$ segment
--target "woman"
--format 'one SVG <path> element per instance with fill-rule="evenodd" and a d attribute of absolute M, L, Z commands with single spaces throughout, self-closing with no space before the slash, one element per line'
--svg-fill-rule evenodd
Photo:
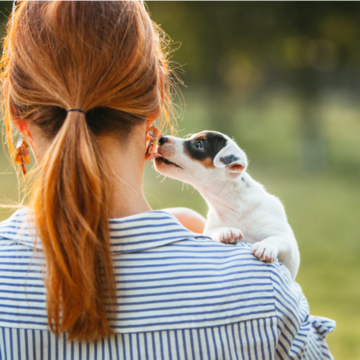
<path fill-rule="evenodd" d="M 2 60 L 6 135 L 11 152 L 23 168 L 26 157 L 26 143 L 14 151 L 11 132 L 13 124 L 29 142 L 39 165 L 40 173 L 34 185 L 28 208 L 21 209 L 0 225 L 0 359 L 155 359 L 281 359 L 302 357 L 316 359 L 331 356 L 323 337 L 335 327 L 332 321 L 309 316 L 307 303 L 298 285 L 292 282 L 288 271 L 277 262 L 270 265 L 262 263 L 251 255 L 251 249 L 246 243 L 233 247 L 214 242 L 185 228 L 168 212 L 151 210 L 142 192 L 142 182 L 147 133 L 152 122 L 159 117 L 169 122 L 171 111 L 171 92 L 166 54 L 161 50 L 163 37 L 140 2 L 25 2 L 20 3 L 8 28 Z M 202 227 L 202 219 L 190 214 L 190 227 L 195 223 L 197 229 Z M 186 210 L 178 210 L 178 217 L 189 226 Z"/>

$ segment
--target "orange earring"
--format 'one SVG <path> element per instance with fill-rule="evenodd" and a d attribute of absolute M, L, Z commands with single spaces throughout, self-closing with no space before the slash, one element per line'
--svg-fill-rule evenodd
<path fill-rule="evenodd" d="M 28 165 L 30 162 L 29 154 L 30 152 L 29 147 L 27 143 L 24 139 L 20 139 L 17 143 L 15 153 L 16 151 L 15 159 L 15 163 L 19 165 L 20 165 L 19 172 L 22 170 L 24 176 L 26 175 L 26 171 L 25 164 Z"/>
<path fill-rule="evenodd" d="M 154 154 L 156 153 L 157 147 L 157 143 L 161 136 L 162 136 L 159 129 L 155 126 L 150 126 L 147 132 L 146 145 L 145 159 L 146 161 L 150 161 L 154 158 L 155 158 Z M 151 124 L 152 123 L 148 124 L 151 125 Z"/>

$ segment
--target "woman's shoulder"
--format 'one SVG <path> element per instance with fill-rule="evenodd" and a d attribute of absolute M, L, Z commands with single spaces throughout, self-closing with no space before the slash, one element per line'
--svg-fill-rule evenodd
<path fill-rule="evenodd" d="M 32 222 L 29 216 L 30 212 L 28 208 L 21 208 L 14 213 L 7 219 L 1 222 L 0 223 L 0 248 L 14 242 L 18 243 L 22 243 L 27 246 L 33 242 L 31 238 L 32 234 L 34 230 L 34 226 L 31 226 Z"/>
<path fill-rule="evenodd" d="M 6 219 L 0 222 L 0 236 L 4 234 L 5 234 L 5 229 L 10 230 L 8 229 L 13 229 L 13 230 L 17 229 L 20 225 L 20 224 L 24 223 L 29 212 L 29 208 L 20 208 L 12 214 Z M 11 231 L 8 235 L 9 235 L 13 234 L 12 233 Z"/>

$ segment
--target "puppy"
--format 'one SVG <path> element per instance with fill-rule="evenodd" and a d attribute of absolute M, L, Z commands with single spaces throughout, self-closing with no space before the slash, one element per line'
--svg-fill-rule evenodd
<path fill-rule="evenodd" d="M 233 243 L 240 241 L 252 243 L 252 253 L 262 261 L 273 262 L 277 257 L 289 270 L 294 280 L 299 267 L 300 258 L 297 243 L 293 232 L 288 222 L 284 208 L 279 199 L 267 192 L 261 184 L 252 179 L 246 171 L 248 162 L 245 154 L 232 139 L 222 133 L 211 131 L 204 131 L 185 139 L 164 135 L 159 141 L 159 146 L 155 157 L 155 167 L 158 172 L 170 177 L 190 184 L 197 189 L 206 201 L 209 208 L 204 234 L 219 242 Z"/>

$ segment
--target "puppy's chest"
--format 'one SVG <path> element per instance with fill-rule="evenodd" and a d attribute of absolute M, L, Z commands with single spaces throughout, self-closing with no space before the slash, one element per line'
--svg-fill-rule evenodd
<path fill-rule="evenodd" d="M 231 227 L 240 229 L 243 233 L 244 237 L 243 241 L 250 242 L 254 242 L 259 241 L 257 231 L 259 224 L 262 212 L 260 204 L 253 203 L 251 204 L 244 204 L 240 205 L 236 212 L 235 210 L 228 211 L 223 211 L 219 214 L 210 208 L 209 210 L 206 229 L 211 229 L 223 227 Z"/>

